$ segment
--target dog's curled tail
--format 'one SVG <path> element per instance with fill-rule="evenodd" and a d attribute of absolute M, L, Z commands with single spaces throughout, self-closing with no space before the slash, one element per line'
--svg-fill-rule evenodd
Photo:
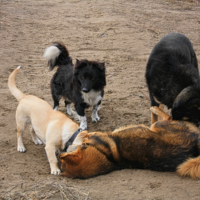
<path fill-rule="evenodd" d="M 199 179 L 200 177 L 200 156 L 199 156 L 195 158 L 191 158 L 186 161 L 178 166 L 177 171 L 177 173 L 181 176 L 189 176 L 193 178 L 194 179 Z"/>
<path fill-rule="evenodd" d="M 59 42 L 54 42 L 53 45 L 47 48 L 46 49 L 43 55 L 43 57 L 47 58 L 50 72 L 52 70 L 53 70 L 56 65 L 61 66 L 59 65 L 63 65 L 72 64 L 72 60 L 70 56 L 69 58 L 69 53 L 67 49 L 64 44 L 63 44 Z"/>
<path fill-rule="evenodd" d="M 23 97 L 27 96 L 19 90 L 16 86 L 15 81 L 16 76 L 20 68 L 20 66 L 18 66 L 10 75 L 8 81 L 8 86 L 11 93 L 19 102 Z"/>

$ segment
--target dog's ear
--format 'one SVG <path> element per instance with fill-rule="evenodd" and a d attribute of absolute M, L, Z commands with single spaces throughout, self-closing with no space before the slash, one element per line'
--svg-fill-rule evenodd
<path fill-rule="evenodd" d="M 199 114 L 197 114 L 199 106 L 200 106 L 200 96 L 198 86 L 197 87 L 193 85 L 194 86 L 189 86 L 180 92 L 178 96 L 176 98 L 173 104 L 172 110 L 172 114 L 173 120 L 180 120 L 184 118 L 188 118 L 188 116 L 190 116 L 189 118 L 198 118 Z M 195 116 L 196 115 L 198 116 Z"/>
<path fill-rule="evenodd" d="M 103 70 L 105 70 L 105 63 L 100 63 L 100 68 Z"/>
<path fill-rule="evenodd" d="M 173 104 L 173 108 L 175 108 L 185 106 L 186 102 L 194 95 L 194 91 L 192 87 L 193 86 L 189 86 L 187 87 L 181 91 L 177 97 L 176 98 Z"/>
<path fill-rule="evenodd" d="M 61 162 L 68 163 L 66 164 L 73 165 L 78 165 L 82 159 L 83 155 L 83 153 L 79 147 L 77 150 L 71 153 L 67 153 L 65 152 L 60 154 L 59 159 L 60 157 Z"/>
<path fill-rule="evenodd" d="M 86 60 L 80 60 L 76 59 L 75 68 L 76 69 L 77 68 L 81 68 L 88 64 L 88 61 Z"/>
<path fill-rule="evenodd" d="M 98 69 L 102 70 L 103 72 L 105 69 L 105 63 L 98 63 L 97 65 Z"/>
<path fill-rule="evenodd" d="M 80 64 L 81 61 L 77 59 L 76 60 L 76 64 Z"/>
<path fill-rule="evenodd" d="M 81 132 L 80 132 L 77 137 L 80 137 L 78 138 L 82 139 L 86 137 L 88 137 L 88 132 L 89 131 L 85 130 Z"/>

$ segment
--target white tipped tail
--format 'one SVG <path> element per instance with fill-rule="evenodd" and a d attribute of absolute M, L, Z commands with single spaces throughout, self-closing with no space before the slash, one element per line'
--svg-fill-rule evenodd
<path fill-rule="evenodd" d="M 57 58 L 60 54 L 62 52 L 55 46 L 51 46 L 47 48 L 46 47 L 45 53 L 44 51 L 43 57 L 47 58 L 50 63 L 51 61 L 51 65 L 54 66 Z"/>
<path fill-rule="evenodd" d="M 27 96 L 23 93 L 16 87 L 15 80 L 17 74 L 19 69 L 20 69 L 20 66 L 18 66 L 10 75 L 8 81 L 8 86 L 11 93 L 19 102 L 23 97 Z"/>

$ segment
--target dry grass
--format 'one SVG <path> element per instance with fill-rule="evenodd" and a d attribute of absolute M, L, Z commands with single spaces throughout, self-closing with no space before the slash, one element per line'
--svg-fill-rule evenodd
<path fill-rule="evenodd" d="M 91 199 L 88 193 L 78 190 L 75 186 L 67 184 L 63 182 L 55 182 L 49 183 L 45 184 L 41 187 L 41 185 L 35 184 L 30 188 L 22 190 L 23 191 L 14 191 L 17 186 L 18 188 L 18 185 L 17 185 L 13 187 L 8 191 L 3 194 L 0 194 L 0 200 L 29 200 L 27 199 L 36 200 L 43 200 L 50 199 L 48 200 L 54 199 L 73 200 L 87 200 Z"/>

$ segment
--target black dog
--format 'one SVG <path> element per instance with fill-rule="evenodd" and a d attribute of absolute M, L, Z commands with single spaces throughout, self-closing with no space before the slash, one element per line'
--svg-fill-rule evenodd
<path fill-rule="evenodd" d="M 171 113 L 173 120 L 184 120 L 189 121 L 193 123 L 198 126 L 200 119 L 200 83 L 198 67 L 197 59 L 191 43 L 189 39 L 185 36 L 181 34 L 177 33 L 172 33 L 165 36 L 156 44 L 151 53 L 147 64 L 146 71 L 146 78 L 148 86 L 150 97 L 151 102 L 151 106 L 158 106 L 162 104 L 166 105 L 169 110 L 171 107 Z M 152 124 L 158 119 L 152 113 Z"/>
<path fill-rule="evenodd" d="M 65 99 L 65 103 L 68 115 L 71 115 L 80 120 L 81 124 L 80 125 L 81 130 L 87 129 L 87 121 L 84 110 L 89 106 L 93 106 L 93 109 L 91 117 L 93 122 L 99 121 L 100 119 L 97 113 L 100 104 L 104 94 L 104 88 L 106 84 L 105 71 L 105 64 L 94 61 L 82 60 L 77 60 L 75 66 L 73 66 L 71 57 L 70 57 L 67 49 L 64 44 L 60 43 L 55 43 L 46 49 L 44 55 L 48 59 L 48 63 L 51 71 L 57 64 L 58 68 L 57 71 L 54 75 L 51 81 L 51 89 L 52 95 L 54 102 L 54 109 L 57 110 L 59 105 L 59 101 L 63 96 Z M 71 102 L 73 102 L 75 106 L 76 112 L 71 109 Z"/>

